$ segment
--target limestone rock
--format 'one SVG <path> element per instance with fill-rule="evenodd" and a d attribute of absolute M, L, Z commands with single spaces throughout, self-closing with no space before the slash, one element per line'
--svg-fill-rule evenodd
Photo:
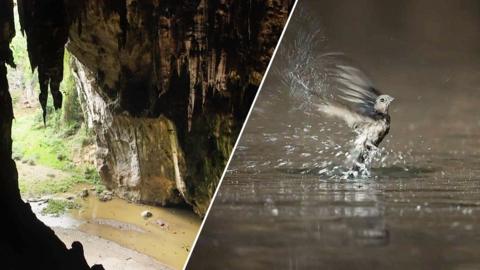
<path fill-rule="evenodd" d="M 164 205 L 188 202 L 198 214 L 203 215 L 207 209 L 216 187 L 282 30 L 294 0 L 215 1 L 211 0 L 189 0 L 180 2 L 158 1 L 102 1 L 86 0 L 71 10 L 80 9 L 72 18 L 69 33 L 68 49 L 78 59 L 76 71 L 83 106 L 89 125 L 96 133 L 97 155 L 97 167 L 108 188 L 114 190 L 118 196 L 140 202 Z"/>

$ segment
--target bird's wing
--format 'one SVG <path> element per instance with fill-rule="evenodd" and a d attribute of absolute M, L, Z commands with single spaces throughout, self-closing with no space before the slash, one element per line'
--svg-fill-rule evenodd
<path fill-rule="evenodd" d="M 316 105 L 317 110 L 327 115 L 328 116 L 338 118 L 344 120 L 350 128 L 356 128 L 358 123 L 363 123 L 372 121 L 372 119 L 363 115 L 357 113 L 350 110 L 345 106 L 340 105 L 335 103 L 325 102 L 325 103 Z"/>
<path fill-rule="evenodd" d="M 374 86 L 369 77 L 360 69 L 350 64 L 343 54 L 338 53 L 321 54 L 318 59 L 319 67 L 320 65 L 325 73 L 326 82 L 324 88 L 313 90 L 313 92 L 322 93 L 324 103 L 318 104 L 318 109 L 328 115 L 340 118 L 346 121 L 349 126 L 353 126 L 357 122 L 363 122 L 375 119 L 377 114 L 374 108 L 377 97 L 381 94 Z"/>

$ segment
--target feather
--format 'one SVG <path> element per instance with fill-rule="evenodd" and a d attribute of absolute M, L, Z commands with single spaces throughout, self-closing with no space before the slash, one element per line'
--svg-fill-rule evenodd
<path fill-rule="evenodd" d="M 338 105 L 331 103 L 326 103 L 317 105 L 317 109 L 328 116 L 333 117 L 344 120 L 350 128 L 354 128 L 360 123 L 371 122 L 374 120 L 370 118 L 356 112 L 349 110 L 347 107 Z"/>
<path fill-rule="evenodd" d="M 357 119 L 357 121 L 364 121 L 367 119 L 376 119 L 377 113 L 374 107 L 377 99 L 381 94 L 374 86 L 370 78 L 360 69 L 356 67 L 348 61 L 344 55 L 338 54 L 333 55 L 329 53 L 326 71 L 328 84 L 330 89 L 332 100 L 325 104 L 329 104 L 322 111 L 330 115 L 329 110 L 338 112 L 338 108 L 342 108 L 347 115 L 343 117 L 337 113 L 332 114 L 343 119 L 350 125 L 351 119 Z M 351 114 L 359 114 L 355 117 L 352 117 Z M 325 57 L 326 55 L 321 56 Z"/>
<path fill-rule="evenodd" d="M 375 107 L 376 100 L 380 93 L 375 87 L 370 79 L 361 69 L 357 67 L 342 52 L 329 52 L 318 55 L 318 51 L 324 50 L 326 38 L 321 31 L 321 22 L 315 21 L 315 17 L 307 16 L 304 10 L 302 15 L 295 19 L 292 23 L 296 25 L 296 30 L 292 39 L 286 39 L 280 50 L 281 57 L 280 66 L 277 70 L 281 80 L 289 91 L 290 96 L 299 104 L 298 108 L 306 112 L 316 112 L 320 111 L 330 116 L 334 116 L 345 120 L 351 126 L 352 121 L 363 121 L 377 118 Z M 345 112 L 346 117 L 341 115 L 340 111 Z"/>

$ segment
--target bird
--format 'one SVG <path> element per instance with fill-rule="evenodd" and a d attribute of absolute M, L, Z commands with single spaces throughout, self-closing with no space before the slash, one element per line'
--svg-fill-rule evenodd
<path fill-rule="evenodd" d="M 290 93 L 295 97 L 301 100 L 303 104 L 311 108 L 314 112 L 321 113 L 326 116 L 343 120 L 355 135 L 353 146 L 345 163 L 348 168 L 346 172 L 347 177 L 370 176 L 369 166 L 379 149 L 380 144 L 390 131 L 391 118 L 389 112 L 390 105 L 395 100 L 392 96 L 381 93 L 364 71 L 353 63 L 344 53 L 331 52 L 312 56 L 308 67 L 304 66 L 292 68 L 287 72 L 285 81 L 289 81 Z"/>
<path fill-rule="evenodd" d="M 289 29 L 296 29 L 285 38 L 279 50 L 278 67 L 274 68 L 280 80 L 287 89 L 290 96 L 299 105 L 294 108 L 310 116 L 319 114 L 343 120 L 352 131 L 355 136 L 352 148 L 345 163 L 347 169 L 345 173 L 348 177 L 365 176 L 370 176 L 369 168 L 380 144 L 390 131 L 391 118 L 389 112 L 390 105 L 394 101 L 393 97 L 380 91 L 363 69 L 344 53 L 331 51 L 328 34 L 326 35 L 321 21 L 307 10 L 299 9 L 301 16 L 297 16 L 290 22 Z M 278 93 L 283 96 L 283 90 Z"/>
<path fill-rule="evenodd" d="M 320 91 L 324 91 L 323 95 L 324 99 L 319 99 L 316 106 L 319 112 L 323 113 L 328 116 L 337 118 L 343 120 L 353 131 L 356 135 L 352 149 L 346 163 L 349 167 L 348 176 L 369 176 L 370 172 L 368 167 L 371 163 L 375 153 L 379 152 L 379 146 L 390 131 L 391 117 L 389 113 L 390 104 L 396 99 L 389 95 L 381 93 L 374 85 L 369 77 L 359 68 L 342 59 L 345 55 L 335 53 L 321 55 L 320 58 L 335 58 L 329 60 L 325 69 L 326 79 L 328 87 Z M 318 92 L 314 89 L 314 93 Z"/>

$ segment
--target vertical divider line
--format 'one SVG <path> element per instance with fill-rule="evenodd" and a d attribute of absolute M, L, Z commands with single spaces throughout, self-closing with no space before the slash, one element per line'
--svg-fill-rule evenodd
<path fill-rule="evenodd" d="M 279 47 L 282 41 L 291 19 L 295 11 L 297 4 L 300 0 L 295 0 L 294 4 L 285 24 L 276 46 L 263 77 L 258 89 L 241 129 L 237 138 L 234 146 L 223 172 L 210 203 L 194 241 L 183 267 L 183 270 L 185 270 L 192 255 L 199 238 L 201 234 L 206 221 L 217 196 L 219 190 L 231 161 L 232 160 L 239 142 L 252 112 L 258 97 L 262 89 L 267 76 Z"/>

